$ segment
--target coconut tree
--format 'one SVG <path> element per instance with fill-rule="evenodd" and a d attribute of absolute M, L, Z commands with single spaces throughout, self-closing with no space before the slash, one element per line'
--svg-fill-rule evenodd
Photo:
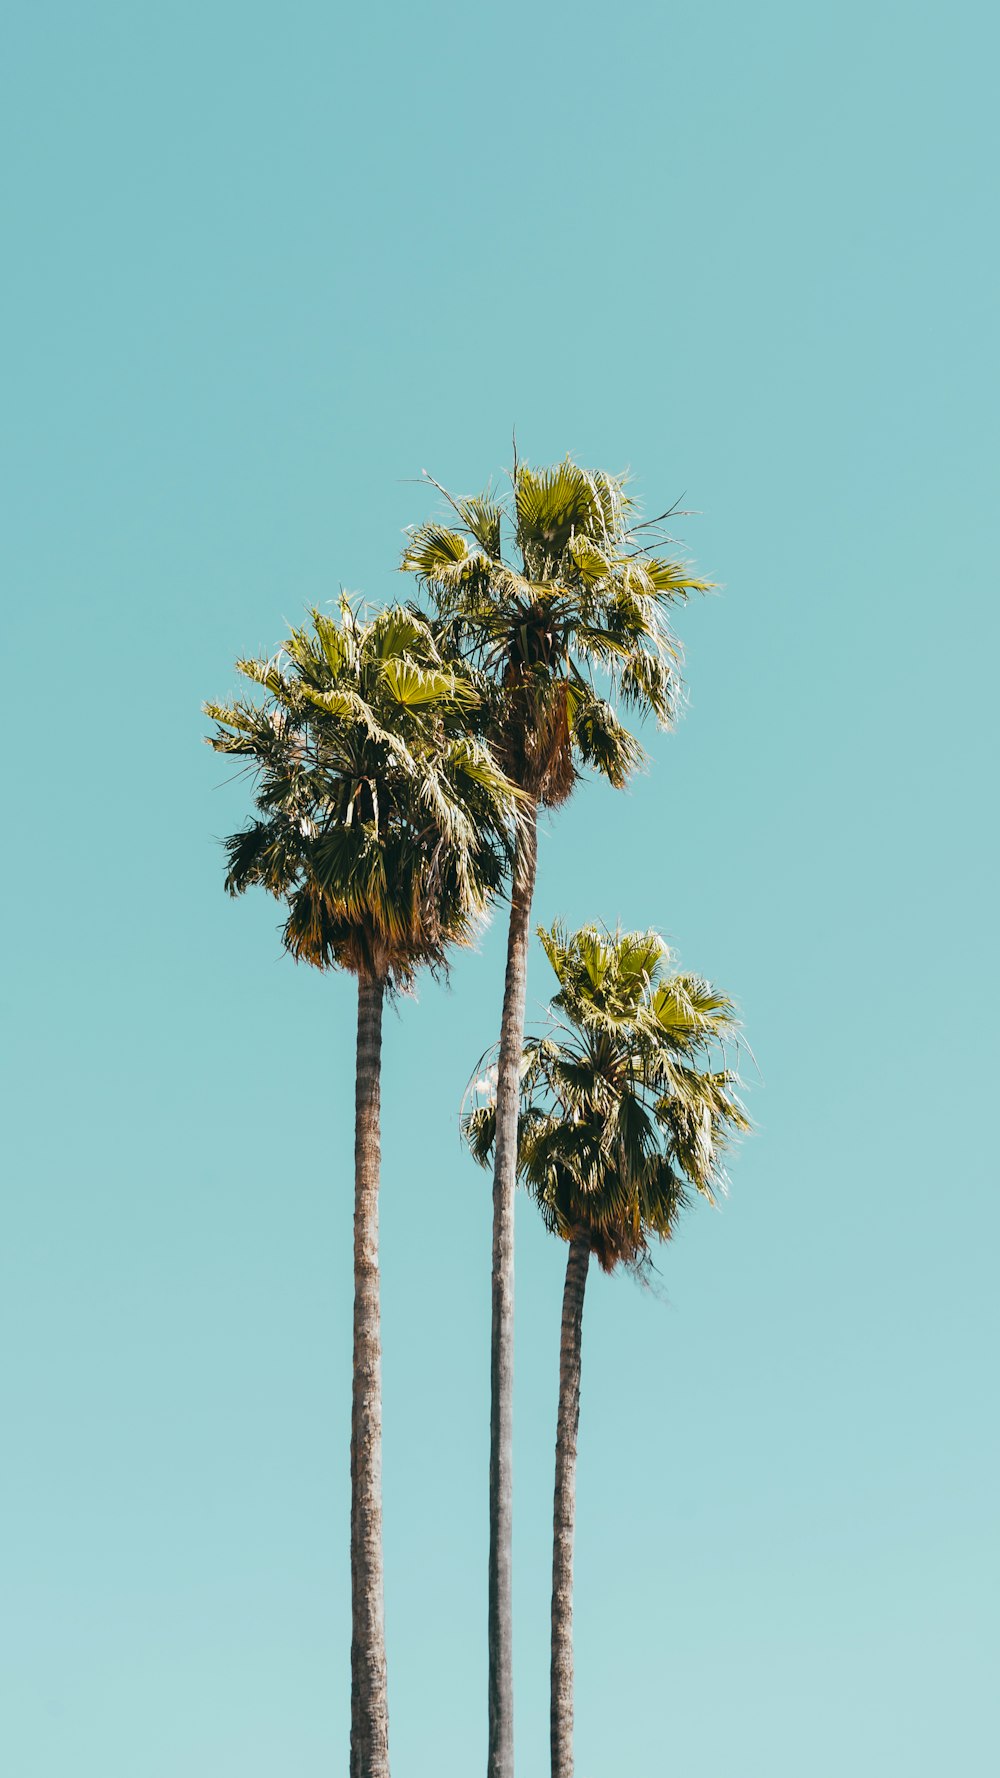
<path fill-rule="evenodd" d="M 551 1767 L 553 1778 L 573 1778 L 573 1553 L 584 1295 L 592 1255 L 609 1274 L 622 1266 L 639 1273 L 648 1265 L 652 1240 L 669 1238 L 691 1189 L 710 1199 L 720 1183 L 722 1155 L 729 1135 L 748 1126 L 720 1047 L 735 1029 L 733 1004 L 698 976 L 666 972 L 667 948 L 655 932 L 608 933 L 589 926 L 571 935 L 558 925 L 539 934 L 560 984 L 552 1004 L 559 1021 L 550 1035 L 526 1043 L 522 1062 L 519 1170 L 550 1229 L 568 1244 L 562 1311 L 555 1465 L 551 1623 Z M 465 1118 L 466 1133 L 476 1158 L 487 1164 L 496 1145 L 496 1105 L 486 1102 Z"/>
<path fill-rule="evenodd" d="M 366 619 L 344 600 L 337 620 L 314 610 L 310 627 L 294 630 L 276 659 L 239 661 L 239 669 L 259 690 L 229 705 L 206 705 L 215 726 L 210 745 L 245 761 L 254 782 L 256 817 L 227 840 L 227 888 L 234 896 L 259 884 L 285 905 L 283 943 L 294 957 L 320 968 L 339 966 L 353 973 L 358 983 L 354 1241 L 354 1356 L 351 1437 L 352 1674 L 350 1771 L 353 1778 L 386 1778 L 389 1772 L 381 1526 L 381 1423 L 378 1222 L 381 1027 L 385 997 L 409 985 L 418 967 L 443 968 L 451 945 L 467 941 L 507 867 L 515 794 L 474 729 L 480 698 L 470 674 L 445 658 L 426 621 L 396 606 Z"/>
<path fill-rule="evenodd" d="M 621 788 L 642 758 L 641 746 L 615 712 L 615 701 L 669 726 L 675 710 L 680 652 L 667 624 L 668 607 L 707 587 L 660 542 L 662 519 L 641 522 L 622 477 L 582 468 L 568 459 L 548 469 L 515 462 L 509 496 L 456 497 L 439 488 L 451 508 L 448 522 L 429 522 L 412 531 L 401 564 L 426 587 L 450 645 L 490 676 L 494 688 L 492 737 L 495 754 L 509 776 L 530 797 L 529 816 L 519 825 L 514 865 L 499 1054 L 493 1205 L 489 1603 L 489 1778 L 511 1778 L 513 1766 L 512 1607 L 513 1217 L 517 1161 L 518 1071 L 523 1041 L 528 943 L 537 858 L 537 810 L 565 802 L 584 767 L 593 769 Z"/>

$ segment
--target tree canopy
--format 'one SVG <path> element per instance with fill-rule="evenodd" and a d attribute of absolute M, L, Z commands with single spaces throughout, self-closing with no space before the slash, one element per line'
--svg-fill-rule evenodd
<path fill-rule="evenodd" d="M 424 585 L 451 646 L 488 673 L 498 693 L 494 708 L 497 757 L 510 776 L 544 804 L 557 805 L 570 794 L 580 766 L 593 768 L 621 787 L 642 757 L 642 748 L 615 711 L 616 700 L 669 726 L 677 703 L 681 651 L 666 619 L 669 607 L 710 586 L 655 541 L 660 520 L 641 521 L 623 477 L 585 469 L 568 459 L 545 469 L 515 462 L 508 495 L 456 496 L 440 489 L 452 510 L 448 523 L 433 520 L 411 530 L 401 565 Z"/>
<path fill-rule="evenodd" d="M 656 932 L 609 932 L 592 925 L 571 934 L 559 924 L 538 933 L 560 984 L 552 1002 L 554 1028 L 524 1044 L 517 1168 L 551 1230 L 565 1240 L 583 1238 L 606 1271 L 622 1263 L 641 1269 L 648 1259 L 651 1238 L 669 1238 L 692 1189 L 711 1199 L 722 1183 L 724 1151 L 733 1134 L 750 1127 L 737 1095 L 737 1076 L 726 1064 L 724 1046 L 738 1031 L 732 1002 L 697 974 L 667 971 L 668 949 Z M 495 1141 L 495 1105 L 487 1101 L 466 1114 L 463 1127 L 475 1158 L 486 1165 Z"/>
<path fill-rule="evenodd" d="M 293 630 L 275 658 L 240 660 L 237 668 L 263 695 L 204 707 L 215 725 L 209 744 L 244 761 L 255 782 L 256 817 L 226 840 L 227 887 L 234 896 L 257 884 L 288 905 L 282 940 L 292 955 L 318 967 L 335 964 L 403 986 L 420 964 L 442 967 L 450 944 L 467 942 L 507 869 L 518 799 L 482 737 L 482 691 L 474 671 L 448 656 L 426 620 L 413 611 L 396 605 L 366 617 L 344 598 L 337 618 L 313 610 L 311 626 Z"/>

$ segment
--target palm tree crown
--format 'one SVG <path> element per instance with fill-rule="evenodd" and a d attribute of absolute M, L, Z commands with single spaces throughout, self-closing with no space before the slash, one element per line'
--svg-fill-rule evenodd
<path fill-rule="evenodd" d="M 648 1258 L 651 1237 L 669 1238 L 692 1187 L 711 1200 L 723 1177 L 722 1162 L 728 1136 L 750 1127 L 735 1091 L 736 1077 L 719 1056 L 720 1045 L 737 1030 L 733 1004 L 698 975 L 665 972 L 669 951 L 656 932 L 608 933 L 592 925 L 570 935 L 559 924 L 538 933 L 560 985 L 551 1005 L 559 1020 L 551 1034 L 526 1042 L 522 1070 L 518 1170 L 551 1230 L 567 1241 L 583 1239 L 606 1272 L 621 1264 L 640 1269 Z M 492 1153 L 496 1107 L 484 1103 L 465 1117 L 465 1132 L 475 1157 L 485 1164 Z"/>
<path fill-rule="evenodd" d="M 228 859 L 226 886 L 235 896 L 257 883 L 288 904 L 283 940 L 291 954 L 318 967 L 340 964 L 357 974 L 405 985 L 418 965 L 442 966 L 450 943 L 466 941 L 507 867 L 517 795 L 474 730 L 482 701 L 471 671 L 446 659 L 427 622 L 410 610 L 391 606 L 364 620 L 344 598 L 339 621 L 315 610 L 311 627 L 294 630 L 275 660 L 240 660 L 239 670 L 268 694 L 265 700 L 205 706 L 216 726 L 210 745 L 245 759 L 256 780 L 257 817 L 225 842 Z"/>
<path fill-rule="evenodd" d="M 667 607 L 709 587 L 682 563 L 649 547 L 657 520 L 641 524 L 623 478 L 582 468 L 568 459 L 547 469 L 516 462 L 509 496 L 447 497 L 459 524 L 426 523 L 411 532 L 401 566 L 420 577 L 458 650 L 488 670 L 497 688 L 498 756 L 511 777 L 544 804 L 556 805 L 570 795 L 580 764 L 594 768 L 621 787 L 643 755 L 640 747 L 598 687 L 595 672 L 624 705 L 650 712 L 664 727 L 670 723 L 676 704 L 680 651 L 666 620 Z"/>

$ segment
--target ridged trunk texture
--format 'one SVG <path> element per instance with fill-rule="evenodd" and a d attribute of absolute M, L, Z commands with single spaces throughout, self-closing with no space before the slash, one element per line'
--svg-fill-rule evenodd
<path fill-rule="evenodd" d="M 493 1202 L 490 1469 L 489 1509 L 490 1529 L 488 1609 L 488 1778 L 513 1778 L 512 1559 L 514 1200 L 515 1196 L 521 1060 L 524 1037 L 526 981 L 531 909 L 537 862 L 537 818 L 534 809 L 519 828 L 514 869 L 498 1070 L 496 1136 Z"/>
<path fill-rule="evenodd" d="M 354 1334 L 351 1451 L 351 1557 L 352 1609 L 350 1778 L 389 1778 L 387 1689 L 384 1626 L 381 1479 L 382 1457 L 379 1270 L 380 1072 L 384 981 L 359 979 L 356 1091 L 354 1254 Z"/>
<path fill-rule="evenodd" d="M 573 1778 L 574 1671 L 573 1666 L 573 1570 L 577 1444 L 579 1417 L 583 1307 L 591 1249 L 584 1241 L 572 1240 L 569 1247 L 563 1299 L 555 1465 L 551 1623 L 550 1722 L 552 1778 Z"/>

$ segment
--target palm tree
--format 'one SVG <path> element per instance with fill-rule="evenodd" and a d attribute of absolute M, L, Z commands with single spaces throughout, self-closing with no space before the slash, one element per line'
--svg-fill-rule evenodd
<path fill-rule="evenodd" d="M 730 1132 L 749 1128 L 718 1046 L 736 1030 L 732 1003 L 697 976 L 663 973 L 668 949 L 655 932 L 607 933 L 590 926 L 569 936 L 559 925 L 539 934 L 561 986 L 552 1003 L 561 1019 L 552 1034 L 526 1043 L 522 1065 L 519 1169 L 550 1229 L 568 1244 L 562 1312 L 555 1468 L 551 1626 L 551 1767 L 553 1778 L 573 1778 L 573 1547 L 584 1296 L 591 1255 L 609 1273 L 622 1266 L 640 1273 L 649 1262 L 651 1239 L 669 1239 L 691 1186 L 710 1200 L 721 1176 L 721 1158 Z M 465 1131 L 476 1158 L 487 1163 L 496 1141 L 496 1107 L 485 1103 L 466 1116 Z"/>
<path fill-rule="evenodd" d="M 674 714 L 680 653 L 666 621 L 667 607 L 708 586 L 654 544 L 661 518 L 641 524 L 622 477 L 586 470 L 568 460 L 543 470 L 515 461 L 509 496 L 454 497 L 441 488 L 458 523 L 426 523 L 412 532 L 401 563 L 426 586 L 450 645 L 491 676 L 494 687 L 492 742 L 497 758 L 509 776 L 532 800 L 517 833 L 498 1064 L 497 1117 L 493 1201 L 489 1606 L 489 1778 L 513 1778 L 512 1604 L 513 1222 L 517 1162 L 518 1070 L 523 1045 L 527 958 L 537 855 L 537 809 L 564 803 L 585 766 L 621 788 L 642 758 L 640 745 L 616 715 L 607 693 L 668 727 Z"/>
<path fill-rule="evenodd" d="M 389 1778 L 381 1523 L 381 1363 L 378 1244 L 381 1025 L 385 995 L 408 986 L 419 966 L 444 967 L 450 946 L 467 941 L 507 868 L 515 795 L 482 740 L 470 732 L 480 701 L 470 674 L 445 658 L 424 619 L 396 606 L 365 620 L 344 600 L 339 621 L 314 610 L 311 629 L 295 629 L 273 661 L 242 660 L 238 667 L 266 696 L 205 708 L 215 725 L 211 746 L 244 759 L 255 783 L 256 818 L 227 840 L 227 889 L 234 895 L 259 884 L 286 905 L 283 941 L 291 955 L 320 968 L 340 965 L 358 981 L 354 1244 L 354 1353 L 351 1448 L 351 1553 L 352 1607 L 351 1778 Z"/>

